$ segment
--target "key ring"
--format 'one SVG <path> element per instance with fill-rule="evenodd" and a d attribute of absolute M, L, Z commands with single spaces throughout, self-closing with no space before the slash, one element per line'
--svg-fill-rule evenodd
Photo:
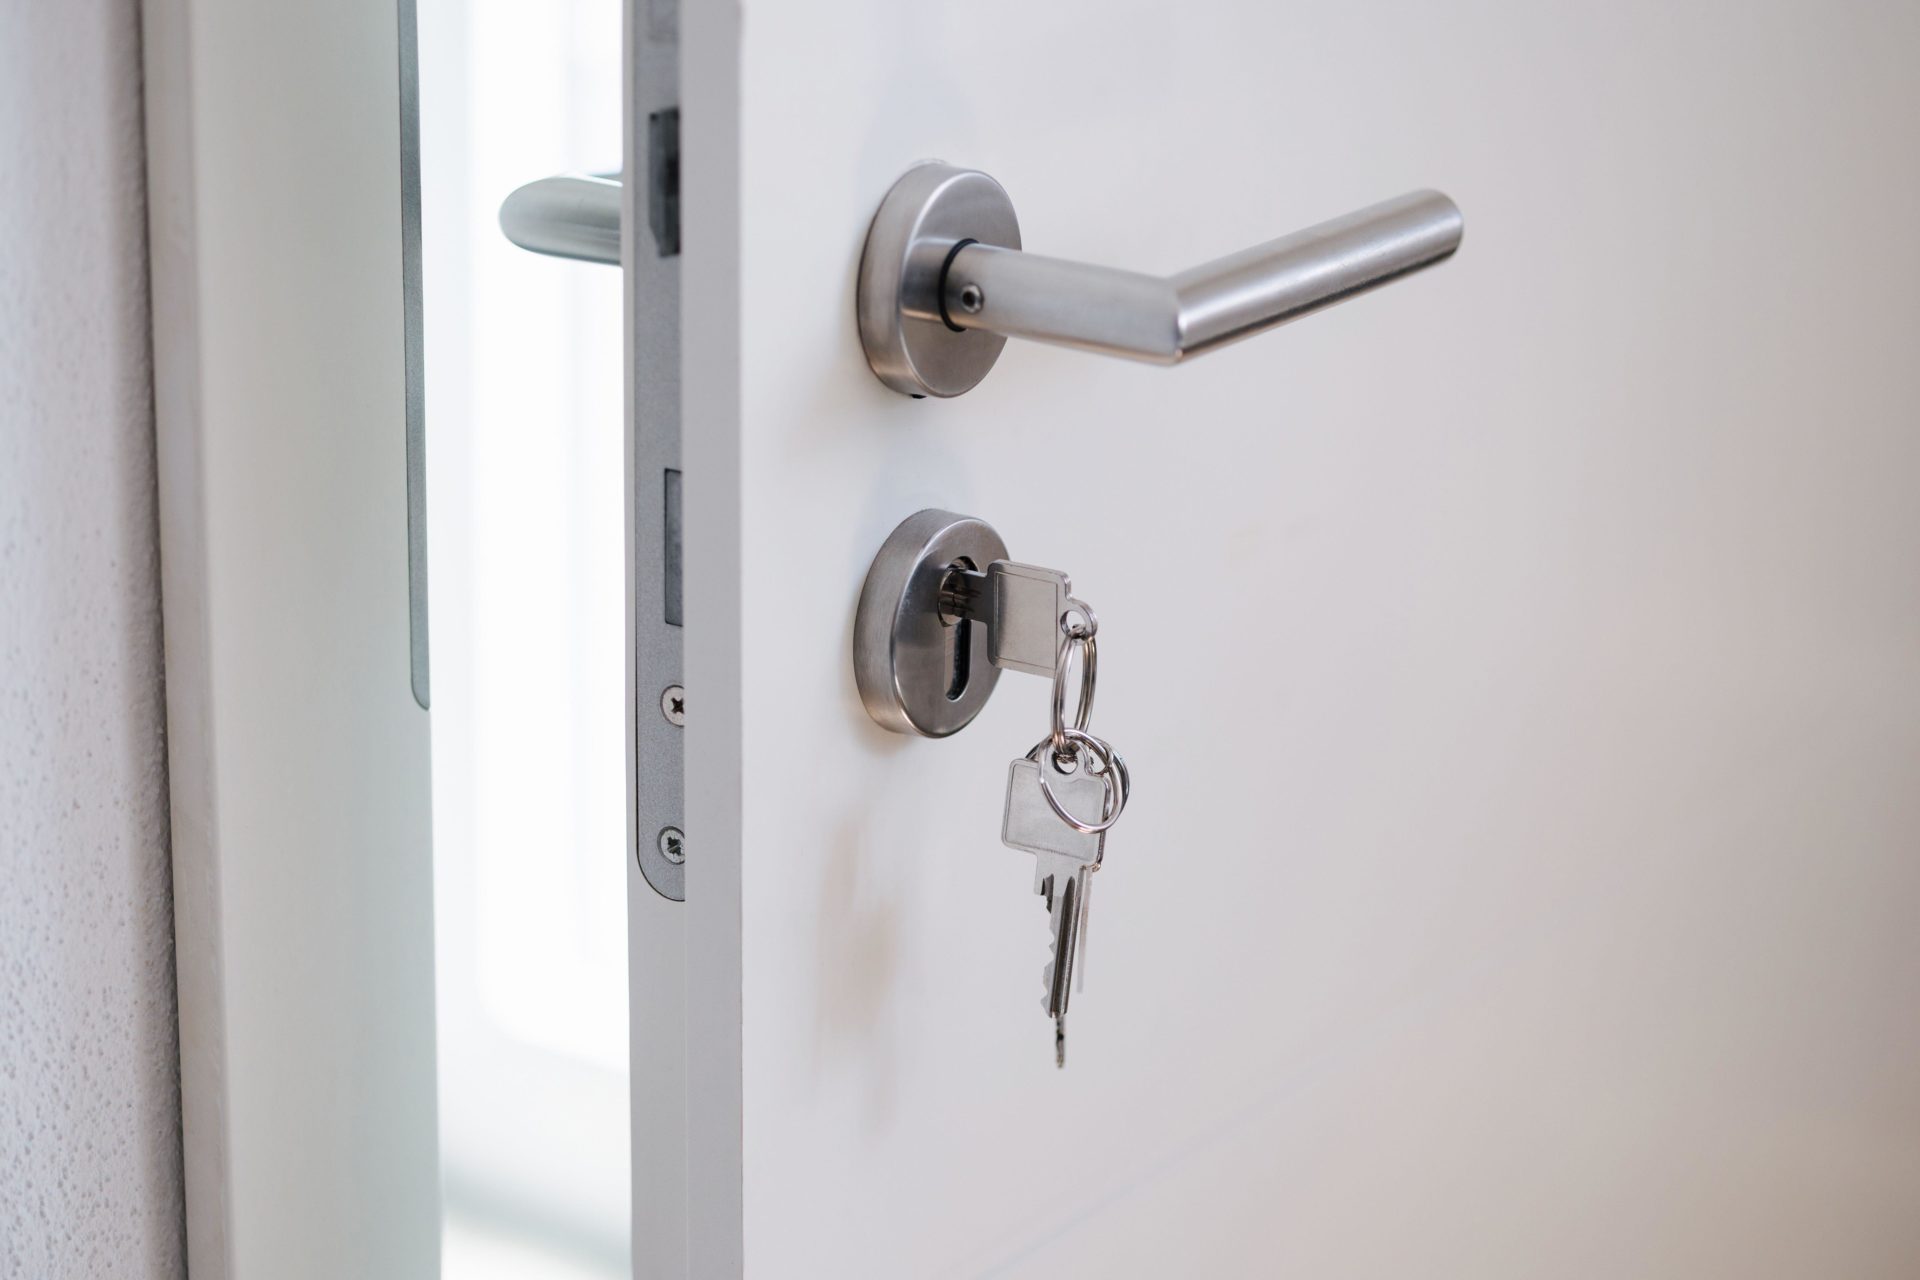
<path fill-rule="evenodd" d="M 1068 596 L 1067 607 L 1058 621 L 1062 632 L 1075 640 L 1092 638 L 1098 631 L 1098 619 L 1094 612 L 1084 601 Z M 1068 620 L 1076 613 L 1080 614 L 1085 623 L 1073 623 Z"/>
<path fill-rule="evenodd" d="M 1080 729 L 1066 729 L 1065 736 L 1077 751 L 1083 745 L 1103 766 L 1097 773 L 1088 765 L 1089 776 L 1100 778 L 1104 788 L 1101 817 L 1097 823 L 1087 823 L 1070 813 L 1055 795 L 1047 779 L 1047 764 L 1038 757 L 1052 742 L 1051 737 L 1044 738 L 1027 754 L 1029 759 L 1042 766 L 1037 773 L 1043 797 L 1057 817 L 1071 828 L 1084 834 L 1102 834 L 1117 823 L 1126 806 L 1130 793 L 1130 775 L 1124 760 L 1106 741 Z"/>
<path fill-rule="evenodd" d="M 1084 733 L 1089 727 L 1097 686 L 1097 649 L 1095 638 L 1098 628 L 1097 615 L 1083 602 L 1069 596 L 1067 608 L 1058 621 L 1063 636 L 1056 654 L 1052 693 L 1052 725 L 1050 737 L 1056 758 L 1073 759 L 1078 751 L 1071 745 L 1064 717 L 1066 680 L 1076 645 L 1082 653 L 1082 676 L 1073 730 Z M 1070 621 L 1075 613 L 1080 614 L 1085 623 Z"/>
<path fill-rule="evenodd" d="M 1097 686 L 1097 646 L 1092 633 L 1083 636 L 1063 635 L 1057 654 L 1052 689 L 1052 719 L 1049 739 L 1053 745 L 1055 755 L 1073 759 L 1078 751 L 1070 745 L 1069 731 L 1085 733 L 1090 722 Z M 1081 654 L 1081 676 L 1079 697 L 1073 724 L 1069 728 L 1064 717 L 1067 679 L 1076 650 Z"/>

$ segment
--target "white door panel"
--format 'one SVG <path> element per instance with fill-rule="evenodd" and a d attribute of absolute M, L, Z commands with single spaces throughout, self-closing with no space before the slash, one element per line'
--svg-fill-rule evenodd
<path fill-rule="evenodd" d="M 683 14 L 687 537 L 689 1268 L 692 1275 L 1898 1275 L 1920 1266 L 1920 945 L 1920 817 L 1919 316 L 1919 17 L 1903 6 L 1068 4 L 833 3 Z M 853 324 L 853 282 L 869 218 L 896 177 L 929 156 L 988 171 L 1012 193 L 1029 250 L 1153 272 L 1178 269 L 1422 185 L 1446 190 L 1466 213 L 1466 245 L 1447 265 L 1188 366 L 1166 371 L 1015 341 L 980 387 L 953 401 L 909 401 L 868 372 Z M 974 725 L 942 742 L 885 733 L 860 708 L 849 659 L 854 605 L 872 554 L 900 519 L 931 505 L 985 518 L 1019 559 L 1066 569 L 1103 624 L 1098 727 L 1132 763 L 1135 799 L 1110 839 L 1063 1073 L 1040 1004 L 1046 930 L 1028 859 L 997 840 L 1005 769 L 1045 728 L 1045 683 L 1010 674 Z"/>

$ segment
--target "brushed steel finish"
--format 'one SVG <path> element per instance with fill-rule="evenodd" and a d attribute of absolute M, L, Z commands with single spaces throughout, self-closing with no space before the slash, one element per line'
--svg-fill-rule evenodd
<path fill-rule="evenodd" d="M 517 246 L 552 256 L 619 266 L 622 186 L 619 177 L 574 174 L 544 178 L 515 189 L 502 203 L 498 217 L 502 232 Z"/>
<path fill-rule="evenodd" d="M 968 240 L 1017 251 L 1022 243 L 1011 201 L 997 182 L 982 173 L 932 161 L 910 169 L 887 193 L 871 225 L 860 262 L 856 294 L 856 318 L 869 366 L 884 384 L 910 396 L 958 396 L 978 383 L 992 367 L 1004 344 L 1002 335 L 983 329 L 963 333 L 942 314 L 941 279 L 956 248 Z"/>
<path fill-rule="evenodd" d="M 924 165 L 909 171 L 888 194 L 869 232 L 858 289 L 860 328 L 869 363 L 884 383 L 907 394 L 952 396 L 971 388 L 990 369 L 1005 335 L 1159 364 L 1172 364 L 1278 326 L 1445 260 L 1459 248 L 1464 226 L 1459 208 L 1442 193 L 1420 190 L 1166 277 L 1021 253 L 1013 212 L 1001 188 L 985 175 L 944 165 Z M 977 219 L 989 210 L 1005 217 L 1010 236 Z M 970 340 L 993 337 L 991 350 Z"/>
<path fill-rule="evenodd" d="M 399 0 L 399 62 L 402 315 L 405 369 L 405 438 L 409 597 L 410 684 L 416 702 L 424 711 L 430 707 L 430 673 L 428 553 L 426 474 L 424 324 L 417 14 L 414 0 Z"/>
<path fill-rule="evenodd" d="M 658 897 L 679 904 L 687 898 L 687 869 L 643 836 L 665 825 L 693 833 L 686 811 L 686 729 L 654 711 L 657 692 L 667 685 L 685 686 L 682 530 L 682 269 L 677 220 L 651 216 L 678 164 L 678 132 L 667 123 L 681 102 L 680 50 L 674 37 L 633 20 L 626 25 L 627 62 L 623 92 L 624 148 L 619 173 L 589 175 L 571 207 L 557 200 L 555 213 L 580 219 L 575 232 L 582 242 L 605 231 L 612 260 L 621 261 L 625 343 L 625 461 L 628 762 L 631 845 L 639 875 Z M 684 1065 L 665 1058 L 660 1029 L 685 1022 L 681 1001 L 647 985 L 648 1014 L 630 1029 L 637 1151 L 682 1152 L 662 1159 L 683 1160 L 685 1131 L 654 1116 L 641 1136 L 650 1097 L 682 1081 Z M 655 975 L 685 962 L 684 950 L 667 940 L 684 922 L 654 914 L 657 903 L 635 891 L 629 899 L 631 983 L 642 989 L 641 969 Z M 685 1233 L 686 1207 L 676 1176 L 635 1168 L 633 1232 Z"/>
<path fill-rule="evenodd" d="M 988 655 L 988 626 L 972 622 L 943 620 L 940 589 L 953 567 L 979 568 L 1007 558 L 1007 548 L 992 527 L 977 519 L 939 510 L 922 510 L 901 523 L 885 541 L 870 567 L 858 604 L 854 629 L 853 658 L 857 686 L 868 713 L 882 726 L 896 732 L 944 738 L 966 726 L 984 706 L 1001 674 Z M 965 685 L 952 697 L 957 644 L 967 644 Z"/>
<path fill-rule="evenodd" d="M 997 560 L 988 566 L 989 636 L 989 658 L 995 667 L 1051 678 L 1057 674 L 1063 615 L 1067 614 L 1072 590 L 1068 576 L 1058 570 Z"/>
<path fill-rule="evenodd" d="M 944 284 L 953 324 L 1159 364 L 1173 364 L 1264 331 L 1378 287 L 1451 256 L 1461 241 L 1464 220 L 1452 200 L 1438 192 L 1422 191 L 1399 197 L 1165 278 L 972 245 L 955 254 Z M 973 307 L 958 305 L 964 292 Z"/>

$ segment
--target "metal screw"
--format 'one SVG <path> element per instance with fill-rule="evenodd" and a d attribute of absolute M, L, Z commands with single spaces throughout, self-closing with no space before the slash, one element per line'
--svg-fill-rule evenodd
<path fill-rule="evenodd" d="M 676 726 L 684 726 L 686 720 L 685 705 L 685 693 L 682 686 L 675 684 L 667 687 L 661 695 L 660 703 L 663 714 L 670 723 Z"/>
<path fill-rule="evenodd" d="M 671 863 L 677 865 L 684 864 L 686 856 L 684 844 L 684 835 L 680 828 L 669 826 L 661 829 L 658 836 L 658 849 L 662 856 Z"/>
<path fill-rule="evenodd" d="M 977 283 L 968 283 L 959 290 L 958 300 L 961 308 L 969 314 L 977 314 L 984 306 L 984 292 Z"/>

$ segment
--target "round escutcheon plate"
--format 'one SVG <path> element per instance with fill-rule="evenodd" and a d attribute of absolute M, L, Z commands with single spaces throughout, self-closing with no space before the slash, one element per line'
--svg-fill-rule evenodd
<path fill-rule="evenodd" d="M 908 170 L 887 193 L 870 227 L 857 276 L 857 317 L 862 344 L 873 372 L 892 389 L 914 396 L 954 397 L 972 388 L 991 370 L 1006 339 L 986 330 L 959 330 L 949 325 L 942 314 L 941 285 L 948 261 L 957 247 L 969 242 L 1013 249 L 1022 247 L 1017 219 L 1006 191 L 987 174 L 930 161 Z"/>
<path fill-rule="evenodd" d="M 966 621 L 947 623 L 940 614 L 940 592 L 943 580 L 955 566 L 984 571 L 992 561 L 1007 559 L 1007 548 L 992 527 L 977 519 L 939 510 L 923 510 L 900 524 L 886 540 L 870 567 L 859 601 L 854 628 L 854 667 L 859 694 L 869 714 L 888 730 L 934 737 L 946 737 L 967 725 L 983 708 L 1001 672 L 989 662 L 987 626 Z"/>

